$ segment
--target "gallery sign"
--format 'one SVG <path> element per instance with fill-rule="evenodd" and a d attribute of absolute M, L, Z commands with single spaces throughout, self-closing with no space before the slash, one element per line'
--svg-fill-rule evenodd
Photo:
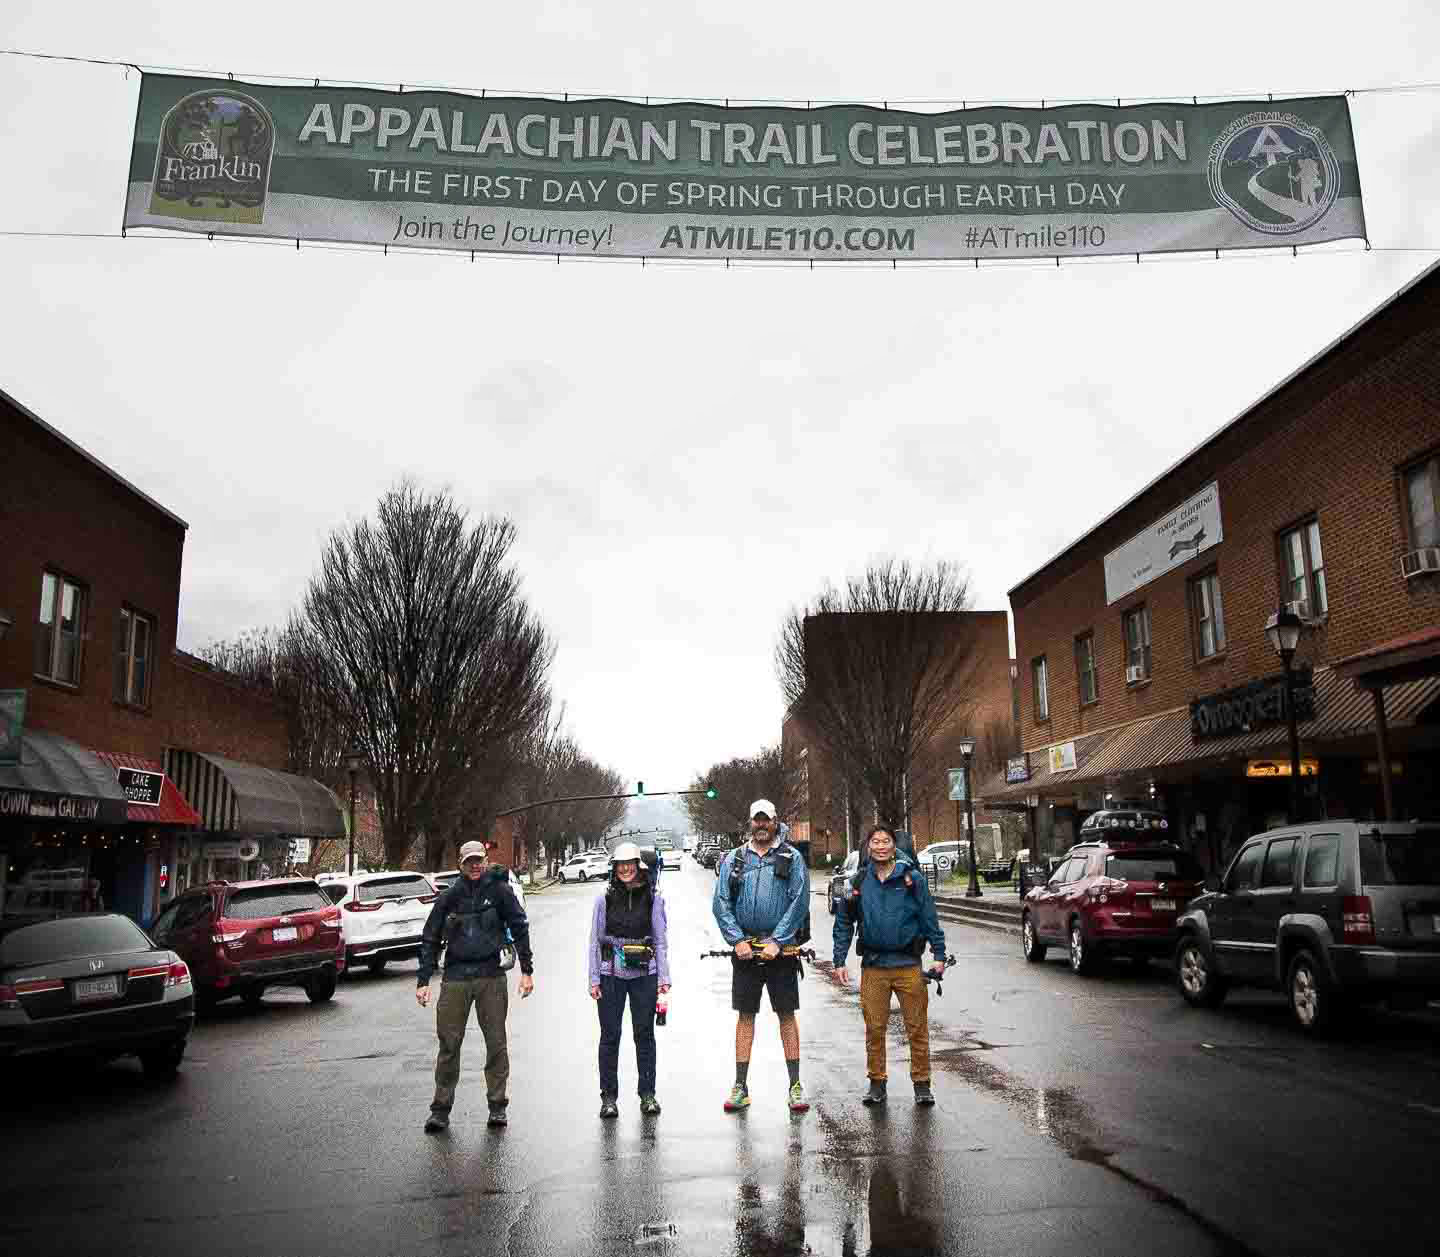
<path fill-rule="evenodd" d="M 1219 543 L 1223 538 L 1218 483 L 1213 482 L 1104 557 L 1107 606 L 1112 604 Z"/>
<path fill-rule="evenodd" d="M 1190 703 L 1191 735 L 1194 741 L 1247 733 L 1257 728 L 1287 721 L 1285 677 L 1281 674 L 1195 700 Z M 1312 670 L 1307 666 L 1294 670 L 1295 719 L 1302 722 L 1315 717 L 1315 696 Z"/>
<path fill-rule="evenodd" d="M 990 106 L 926 113 L 856 104 L 805 107 L 473 96 L 435 90 L 385 91 L 348 86 L 275 85 L 148 73 L 142 76 L 124 217 L 126 227 L 477 252 L 664 259 L 873 260 L 1055 258 L 1308 244 L 1366 235 L 1348 103 L 1344 96 L 1181 104 Z"/>
<path fill-rule="evenodd" d="M 25 790 L 0 790 L 0 816 L 5 816 L 87 821 L 98 819 L 101 801 L 97 798 L 50 794 Z"/>

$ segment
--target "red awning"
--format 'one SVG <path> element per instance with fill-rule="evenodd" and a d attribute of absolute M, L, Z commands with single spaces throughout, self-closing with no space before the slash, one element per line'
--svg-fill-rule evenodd
<path fill-rule="evenodd" d="M 168 776 L 164 776 L 159 804 L 154 806 L 131 803 L 127 804 L 127 818 L 131 822 L 172 825 L 194 828 L 203 828 L 203 818 L 189 803 Z M 128 768 L 164 775 L 161 763 L 142 756 L 121 752 L 94 751 L 96 755 L 113 769 Z"/>

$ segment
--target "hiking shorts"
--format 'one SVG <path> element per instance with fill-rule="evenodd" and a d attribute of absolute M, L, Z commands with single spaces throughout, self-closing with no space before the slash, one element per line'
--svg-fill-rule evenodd
<path fill-rule="evenodd" d="M 792 1013 L 799 1008 L 799 986 L 801 961 L 797 958 L 780 958 L 763 963 L 753 960 L 742 960 L 732 957 L 732 1010 L 753 1015 L 759 1011 L 762 990 L 767 992 L 771 1009 L 778 1014 Z"/>

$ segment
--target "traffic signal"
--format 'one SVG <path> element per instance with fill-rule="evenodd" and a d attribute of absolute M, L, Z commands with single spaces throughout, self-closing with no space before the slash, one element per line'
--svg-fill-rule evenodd
<path fill-rule="evenodd" d="M 644 783 L 642 780 L 637 783 L 637 795 L 644 795 L 645 792 Z"/>
<path fill-rule="evenodd" d="M 708 799 L 715 799 L 719 792 L 712 786 L 707 786 L 704 792 L 704 796 Z"/>

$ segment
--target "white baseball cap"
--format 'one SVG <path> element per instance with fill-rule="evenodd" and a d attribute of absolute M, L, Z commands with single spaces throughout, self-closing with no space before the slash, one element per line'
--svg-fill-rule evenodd
<path fill-rule="evenodd" d="M 774 804 L 767 799 L 761 798 L 752 803 L 749 810 L 750 818 L 762 813 L 773 820 L 778 812 Z"/>

